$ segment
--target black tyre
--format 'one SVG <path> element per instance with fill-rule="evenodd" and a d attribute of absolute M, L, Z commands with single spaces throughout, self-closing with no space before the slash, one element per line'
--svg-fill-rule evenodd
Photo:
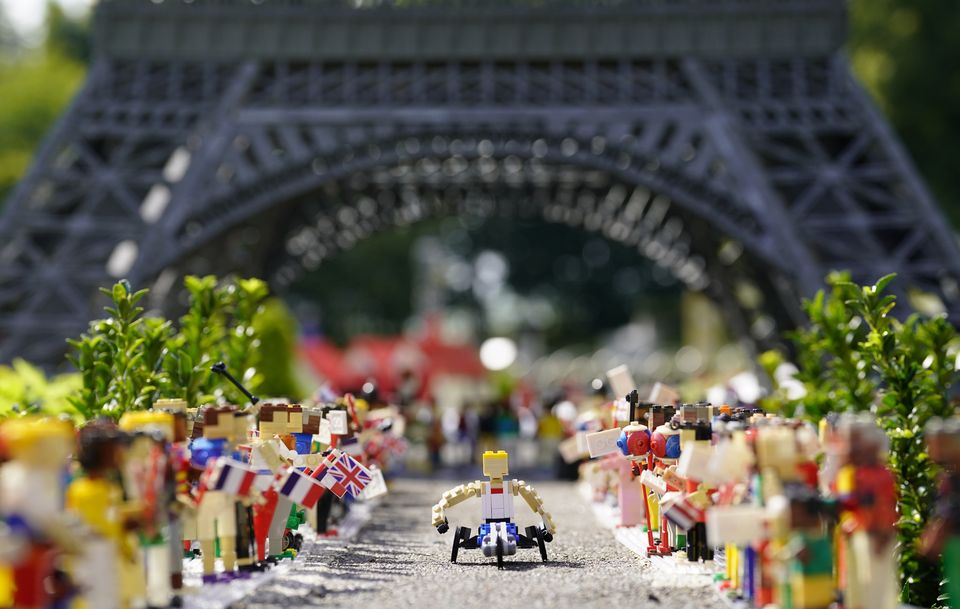
<path fill-rule="evenodd" d="M 531 544 L 536 543 L 537 526 L 527 526 L 524 531 L 524 536 Z M 534 547 L 531 545 L 527 545 L 525 542 L 522 547 Z M 517 547 L 521 547 L 519 542 Z"/>
<path fill-rule="evenodd" d="M 498 534 L 496 542 L 496 552 L 497 566 L 499 570 L 502 570 L 504 562 L 503 560 L 504 556 L 504 551 L 503 542 L 502 538 Z"/>
<path fill-rule="evenodd" d="M 546 548 L 546 544 L 544 534 L 545 533 L 541 528 L 536 528 L 536 539 L 539 549 L 542 560 L 544 563 L 548 560 Z"/>
<path fill-rule="evenodd" d="M 453 538 L 453 542 L 451 556 L 451 562 L 456 563 L 458 555 L 459 549 L 464 539 L 468 539 L 470 531 L 469 528 L 458 526 L 455 530 Z"/>

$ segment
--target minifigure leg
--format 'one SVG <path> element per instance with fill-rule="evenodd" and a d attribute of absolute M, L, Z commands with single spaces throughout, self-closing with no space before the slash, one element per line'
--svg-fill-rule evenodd
<path fill-rule="evenodd" d="M 220 543 L 220 555 L 226 572 L 232 572 L 236 566 L 236 537 L 237 531 L 236 512 L 233 503 L 233 499 L 225 496 L 225 502 L 220 512 L 217 517 L 217 530 Z"/>
<path fill-rule="evenodd" d="M 278 494 L 275 490 L 271 489 L 263 493 L 263 497 L 264 501 L 254 506 L 254 530 L 257 552 L 258 561 L 265 561 L 267 552 L 267 539 L 271 520 L 275 512 L 278 496 Z"/>
<path fill-rule="evenodd" d="M 183 586 L 183 579 L 182 575 L 183 565 L 183 543 L 182 539 L 184 530 L 180 518 L 171 518 L 168 525 L 168 552 L 167 557 L 169 562 L 170 586 L 174 594 L 179 594 Z"/>
<path fill-rule="evenodd" d="M 120 570 L 118 562 L 117 547 L 113 541 L 101 538 L 91 540 L 86 543 L 83 554 L 76 560 L 73 575 L 76 584 L 82 588 L 82 597 L 88 609 L 120 609 L 120 583 L 118 579 Z"/>
<path fill-rule="evenodd" d="M 148 606 L 155 607 L 165 607 L 169 605 L 171 596 L 170 551 L 169 545 L 165 544 L 149 545 L 144 548 L 144 561 L 146 569 L 147 601 Z"/>
<path fill-rule="evenodd" d="M 897 578 L 896 539 L 889 540 L 885 546 L 874 552 L 874 542 L 865 534 L 868 539 L 870 552 L 865 555 L 867 563 L 861 571 L 861 588 L 863 592 L 863 609 L 896 609 L 900 606 L 897 601 Z"/>
<path fill-rule="evenodd" d="M 285 529 L 292 505 L 291 501 L 284 497 L 278 497 L 277 504 L 270 523 L 268 535 L 269 539 L 269 550 L 270 554 L 275 556 L 283 553 L 283 534 Z"/>
<path fill-rule="evenodd" d="M 217 519 L 225 502 L 225 498 L 221 492 L 213 491 L 206 491 L 197 510 L 197 534 L 201 547 L 204 575 L 215 575 L 216 555 Z"/>

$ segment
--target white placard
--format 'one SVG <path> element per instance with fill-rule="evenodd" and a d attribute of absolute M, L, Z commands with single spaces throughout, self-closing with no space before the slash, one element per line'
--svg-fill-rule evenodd
<path fill-rule="evenodd" d="M 654 384 L 647 401 L 654 404 L 663 405 L 669 405 L 677 403 L 680 398 L 679 393 L 671 387 L 662 383 L 658 382 Z"/>
<path fill-rule="evenodd" d="M 575 434 L 577 450 L 582 454 L 585 455 L 589 454 L 589 450 L 586 438 L 587 432 L 583 431 L 579 431 Z"/>
<path fill-rule="evenodd" d="M 614 421 L 630 422 L 630 404 L 624 399 L 614 401 Z"/>
<path fill-rule="evenodd" d="M 328 446 L 332 443 L 331 432 L 331 424 L 329 420 L 325 419 L 321 419 L 319 426 L 318 433 L 314 435 L 313 440 L 324 446 Z"/>
<path fill-rule="evenodd" d="M 760 541 L 765 537 L 766 531 L 765 523 L 766 517 L 764 508 L 751 505 L 736 505 L 732 506 L 717 506 L 706 509 L 706 532 L 709 545 L 729 544 L 748 544 Z"/>
<path fill-rule="evenodd" d="M 608 430 L 586 434 L 586 440 L 588 447 L 588 451 L 591 457 L 596 457 L 620 451 L 616 443 L 620 435 L 620 429 L 612 429 Z"/>
<path fill-rule="evenodd" d="M 677 473 L 682 477 L 688 480 L 710 484 L 714 482 L 711 472 L 711 461 L 714 457 L 715 452 L 712 446 L 698 443 L 690 443 L 683 449 L 677 465 Z"/>
<path fill-rule="evenodd" d="M 371 480 L 364 489 L 361 497 L 365 500 L 370 500 L 387 494 L 388 491 L 382 471 L 377 467 L 372 465 L 368 468 L 371 475 Z"/>
<path fill-rule="evenodd" d="M 586 451 L 581 451 L 578 444 L 578 438 L 575 436 L 566 439 L 559 444 L 559 451 L 565 463 L 573 463 L 586 456 Z"/>
<path fill-rule="evenodd" d="M 637 387 L 626 365 L 620 365 L 606 372 L 606 374 L 615 398 L 619 400 L 623 399 Z"/>
<path fill-rule="evenodd" d="M 640 477 L 640 482 L 647 488 L 652 490 L 661 496 L 667 492 L 667 485 L 662 478 L 656 475 L 652 472 L 648 470 L 643 470 Z"/>
<path fill-rule="evenodd" d="M 337 435 L 345 435 L 349 432 L 348 427 L 348 415 L 346 411 L 342 410 L 332 410 L 327 413 L 326 418 L 330 423 L 330 433 Z"/>

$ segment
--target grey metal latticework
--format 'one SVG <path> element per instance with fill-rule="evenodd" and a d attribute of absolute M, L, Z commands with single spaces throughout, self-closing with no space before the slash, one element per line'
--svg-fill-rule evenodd
<path fill-rule="evenodd" d="M 97 54 L 86 84 L 47 141 L 0 217 L 0 360 L 20 356 L 51 366 L 63 355 L 63 336 L 76 335 L 96 312 L 98 288 L 121 276 L 154 288 L 155 304 L 164 305 L 183 273 L 262 273 L 279 291 L 326 258 L 379 230 L 442 214 L 501 214 L 574 224 L 629 245 L 720 302 L 737 332 L 761 345 L 799 319 L 798 298 L 815 290 L 830 269 L 849 269 L 862 282 L 896 270 L 902 287 L 937 294 L 953 316 L 960 314 L 960 259 L 953 235 L 894 135 L 851 76 L 842 48 L 847 14 L 839 0 L 622 0 L 614 2 L 377 2 L 205 0 L 114 0 L 101 2 L 96 18 Z"/>

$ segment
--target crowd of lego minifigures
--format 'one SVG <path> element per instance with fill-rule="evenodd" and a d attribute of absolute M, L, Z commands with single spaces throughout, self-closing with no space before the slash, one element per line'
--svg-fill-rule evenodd
<path fill-rule="evenodd" d="M 583 478 L 590 484 L 596 500 L 605 501 L 612 493 L 618 506 L 619 526 L 646 529 L 647 555 L 724 565 L 717 576 L 722 592 L 753 607 L 768 609 L 825 609 L 842 605 L 845 609 L 894 609 L 899 606 L 896 525 L 899 518 L 895 476 L 886 461 L 887 437 L 870 414 L 828 416 L 818 425 L 764 413 L 751 408 L 678 403 L 675 391 L 658 384 L 644 403 L 635 390 L 584 419 L 590 422 L 576 440 L 582 452 L 596 458 L 581 465 Z M 932 559 L 942 555 L 948 580 L 959 580 L 960 550 L 960 420 L 933 421 L 925 434 L 931 458 L 943 467 L 943 480 L 935 519 L 922 540 L 922 551 Z M 960 591 L 950 590 L 950 599 L 960 599 Z M 722 553 L 724 560 L 712 563 L 716 553 Z M 610 379 L 618 385 L 614 369 Z"/>
<path fill-rule="evenodd" d="M 297 554 L 304 537 L 296 529 L 308 519 L 319 534 L 336 534 L 330 512 L 343 511 L 353 500 L 368 500 L 387 492 L 382 473 L 402 448 L 402 421 L 391 407 L 374 409 L 348 395 L 336 400 L 314 404 L 260 403 L 254 397 L 246 408 L 218 404 L 190 410 L 182 400 L 158 400 L 151 410 L 125 413 L 118 421 L 96 420 L 77 428 L 65 420 L 31 416 L 0 422 L 0 605 L 20 609 L 74 607 L 89 609 L 127 609 L 181 606 L 189 588 L 184 585 L 185 564 L 200 572 L 203 586 L 249 577 Z"/>

